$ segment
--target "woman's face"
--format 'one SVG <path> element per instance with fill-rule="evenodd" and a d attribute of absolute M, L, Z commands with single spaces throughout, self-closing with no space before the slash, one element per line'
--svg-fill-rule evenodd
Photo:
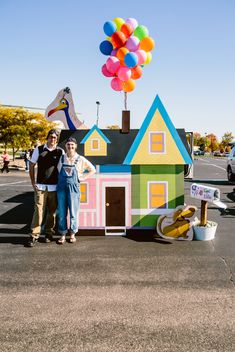
<path fill-rule="evenodd" d="M 75 152 L 76 150 L 77 145 L 73 142 L 67 142 L 65 146 L 66 148 L 66 152 L 71 153 L 71 152 Z"/>

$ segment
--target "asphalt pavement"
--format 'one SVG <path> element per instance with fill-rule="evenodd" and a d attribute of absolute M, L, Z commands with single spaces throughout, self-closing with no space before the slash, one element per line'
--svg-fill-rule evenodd
<path fill-rule="evenodd" d="M 86 236 L 79 236 L 76 243 L 59 246 L 55 242 L 48 244 L 41 242 L 33 248 L 24 247 L 26 240 L 33 209 L 33 194 L 28 174 L 23 171 L 12 171 L 8 174 L 0 175 L 0 294 L 1 301 L 0 318 L 0 352 L 7 352 L 48 352 L 87 351 L 102 352 L 142 351 L 223 352 L 235 352 L 235 303 L 234 299 L 235 247 L 235 185 L 227 183 L 224 160 L 197 158 L 194 167 L 194 179 L 185 182 L 185 203 L 198 206 L 200 216 L 200 201 L 189 197 L 190 186 L 192 182 L 210 185 L 220 189 L 221 200 L 229 206 L 225 214 L 211 203 L 208 210 L 208 219 L 219 223 L 214 241 L 167 241 L 154 236 L 128 238 L 117 236 L 98 237 Z"/>

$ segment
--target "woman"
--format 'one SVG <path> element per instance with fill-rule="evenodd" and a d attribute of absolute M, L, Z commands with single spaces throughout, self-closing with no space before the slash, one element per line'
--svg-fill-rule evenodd
<path fill-rule="evenodd" d="M 80 202 L 80 183 L 90 177 L 96 172 L 95 168 L 85 157 L 81 156 L 76 153 L 77 144 L 76 139 L 70 137 L 65 143 L 66 154 L 61 156 L 58 166 L 59 175 L 57 188 L 58 208 L 58 231 L 61 237 L 58 241 L 58 244 L 64 244 L 66 240 L 66 234 L 69 233 L 70 237 L 69 242 L 72 243 L 76 242 L 75 234 L 78 232 L 78 217 Z M 68 211 L 69 209 L 70 225 L 70 229 L 67 228 L 67 217 Z"/>

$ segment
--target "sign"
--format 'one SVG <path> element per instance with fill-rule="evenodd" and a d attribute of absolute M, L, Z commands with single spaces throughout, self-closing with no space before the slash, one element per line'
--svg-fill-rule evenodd
<path fill-rule="evenodd" d="M 206 186 L 197 184 L 196 185 L 195 183 L 191 185 L 190 193 L 191 197 L 210 202 L 218 201 L 220 198 L 220 190 L 216 188 Z"/>

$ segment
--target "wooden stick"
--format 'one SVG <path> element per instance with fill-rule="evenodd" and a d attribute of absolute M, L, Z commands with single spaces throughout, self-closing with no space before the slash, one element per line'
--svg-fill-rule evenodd
<path fill-rule="evenodd" d="M 207 214 L 208 202 L 203 200 L 201 202 L 201 221 L 200 226 L 206 226 L 207 220 Z"/>

